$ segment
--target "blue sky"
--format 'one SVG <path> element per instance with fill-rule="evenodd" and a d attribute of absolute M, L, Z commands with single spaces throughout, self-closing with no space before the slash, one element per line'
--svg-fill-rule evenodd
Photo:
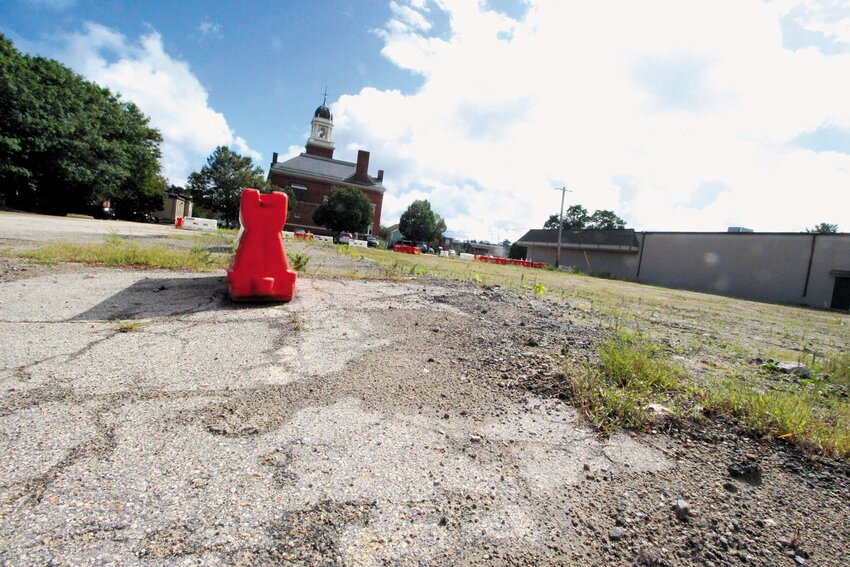
<path fill-rule="evenodd" d="M 188 173 L 201 167 L 216 144 L 230 145 L 268 167 L 273 151 L 289 157 L 303 150 L 313 110 L 321 103 L 325 84 L 335 119 L 336 158 L 353 160 L 358 148 L 372 151 L 370 171 L 386 170 L 383 224 L 392 224 L 412 200 L 426 197 L 446 219 L 451 233 L 460 237 L 514 240 L 558 210 L 560 198 L 554 187 L 569 185 L 568 204 L 581 203 L 589 209 L 613 209 L 637 229 L 723 231 L 728 226 L 745 226 L 764 231 L 798 231 L 822 221 L 850 230 L 850 65 L 850 3 L 807 0 L 737 0 L 688 3 L 671 0 L 579 4 L 557 0 L 408 0 L 352 2 L 90 2 L 83 0 L 7 0 L 0 5 L 0 29 L 20 50 L 55 58 L 139 104 L 165 136 L 163 166 L 173 183 L 183 184 Z"/>

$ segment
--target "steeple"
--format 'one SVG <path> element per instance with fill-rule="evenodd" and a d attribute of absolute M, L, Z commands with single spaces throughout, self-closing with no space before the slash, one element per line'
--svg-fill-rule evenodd
<path fill-rule="evenodd" d="M 326 86 L 322 105 L 317 108 L 311 123 L 311 134 L 306 146 L 306 153 L 310 155 L 317 155 L 322 157 L 333 158 L 334 146 L 332 135 L 333 125 L 333 117 L 330 109 L 326 106 L 327 98 L 327 88 Z"/>

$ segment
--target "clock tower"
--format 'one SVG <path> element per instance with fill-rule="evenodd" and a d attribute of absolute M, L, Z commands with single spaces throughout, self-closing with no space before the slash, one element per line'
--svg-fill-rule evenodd
<path fill-rule="evenodd" d="M 322 105 L 317 108 L 311 123 L 311 134 L 306 145 L 306 154 L 313 155 L 333 159 L 334 145 L 332 136 L 333 124 L 333 118 L 329 108 L 326 105 L 327 93 L 325 92 Z"/>

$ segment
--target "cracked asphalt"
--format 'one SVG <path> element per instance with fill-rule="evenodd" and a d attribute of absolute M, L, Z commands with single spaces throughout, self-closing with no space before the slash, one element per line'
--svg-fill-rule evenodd
<path fill-rule="evenodd" d="M 466 305 L 479 304 L 485 291 L 472 287 L 435 284 L 299 279 L 296 298 L 290 304 L 237 306 L 225 299 L 223 276 L 78 268 L 14 279 L 0 284 L 0 417 L 0 549 L 0 561 L 9 564 L 215 564 L 285 562 L 362 564 L 487 559 L 498 547 L 502 557 L 533 561 L 553 556 L 550 533 L 554 529 L 570 549 L 570 519 L 550 495 L 581 480 L 586 467 L 617 473 L 644 474 L 672 466 L 660 451 L 623 434 L 601 443 L 591 431 L 577 427 L 569 407 L 485 383 L 474 371 L 493 343 L 521 341 L 503 330 L 502 316 L 517 316 L 516 310 L 486 317 Z"/>

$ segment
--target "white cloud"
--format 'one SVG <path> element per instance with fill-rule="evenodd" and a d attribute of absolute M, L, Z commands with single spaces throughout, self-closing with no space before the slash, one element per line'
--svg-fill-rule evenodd
<path fill-rule="evenodd" d="M 567 199 L 591 209 L 614 209 L 633 227 L 649 230 L 723 230 L 733 224 L 761 230 L 800 230 L 826 220 L 850 231 L 850 155 L 839 150 L 815 152 L 794 143 L 800 136 L 826 127 L 850 133 L 850 53 L 827 53 L 814 47 L 792 50 L 784 47 L 781 19 L 806 7 L 804 24 L 842 42 L 845 18 L 808 0 L 767 3 L 756 0 L 686 3 L 678 1 L 587 3 L 533 0 L 521 21 L 488 10 L 477 0 L 391 3 L 392 18 L 382 30 L 383 55 L 393 63 L 422 77 L 422 86 L 412 94 L 368 88 L 333 103 L 338 148 L 352 144 L 372 150 L 373 168 L 386 169 L 383 224 L 393 223 L 413 199 L 427 197 L 457 233 L 476 237 L 517 239 L 527 228 L 537 227 L 559 207 L 559 194 L 551 189 L 563 183 L 575 190 Z M 430 24 L 437 11 L 447 12 L 451 29 L 438 34 Z"/>
<path fill-rule="evenodd" d="M 235 135 L 223 115 L 209 106 L 207 91 L 192 72 L 187 63 L 174 58 L 165 52 L 160 35 L 154 29 L 134 42 L 109 27 L 87 22 L 83 32 L 68 36 L 61 59 L 87 78 L 120 93 L 123 99 L 134 102 L 151 120 L 151 125 L 159 129 L 163 134 L 162 153 L 163 172 L 174 184 L 183 185 L 188 174 L 202 165 L 209 154 L 219 145 L 231 146 L 241 153 L 261 162 L 261 155 L 249 147 L 244 139 Z"/>
<path fill-rule="evenodd" d="M 221 25 L 215 22 L 208 21 L 204 21 L 199 25 L 198 29 L 201 39 L 214 38 L 222 38 L 221 29 Z"/>

